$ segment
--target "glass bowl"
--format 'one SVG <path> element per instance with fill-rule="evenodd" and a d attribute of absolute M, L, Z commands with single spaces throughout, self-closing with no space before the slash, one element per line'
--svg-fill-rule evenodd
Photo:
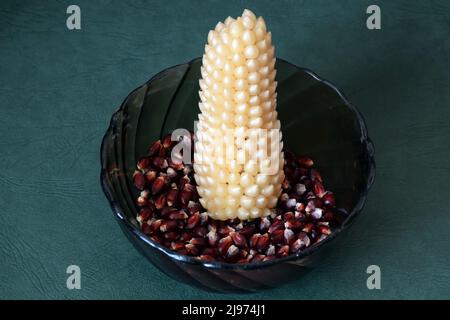
<path fill-rule="evenodd" d="M 137 160 L 143 156 L 151 143 L 177 128 L 184 128 L 192 130 L 198 114 L 199 86 L 201 59 L 197 58 L 191 62 L 166 69 L 129 94 L 117 112 L 113 115 L 101 147 L 101 184 L 122 229 L 131 242 L 160 270 L 175 279 L 206 290 L 224 292 L 251 292 L 280 285 L 298 277 L 320 261 L 324 247 L 329 247 L 335 237 L 348 228 L 350 222 L 362 209 L 375 174 L 374 150 L 361 114 L 351 105 L 337 88 L 307 69 L 301 68 L 280 59 L 276 62 L 278 87 L 278 114 L 281 122 L 284 144 L 288 150 L 312 157 L 317 168 L 322 173 L 327 189 L 335 192 L 340 224 L 327 239 L 293 255 L 275 260 L 246 264 L 230 264 L 218 262 L 204 262 L 192 257 L 181 255 L 151 240 L 141 232 L 136 217 L 138 210 L 134 200 L 138 193 L 131 182 Z"/>

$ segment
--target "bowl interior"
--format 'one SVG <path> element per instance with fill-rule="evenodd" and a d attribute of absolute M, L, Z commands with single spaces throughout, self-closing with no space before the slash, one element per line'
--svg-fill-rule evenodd
<path fill-rule="evenodd" d="M 367 134 L 364 122 L 359 113 L 332 84 L 320 78 L 310 71 L 293 65 L 278 58 L 276 65 L 278 86 L 278 113 L 282 128 L 284 147 L 300 155 L 307 155 L 313 158 L 325 181 L 326 188 L 335 192 L 338 207 L 344 214 L 343 225 L 362 207 L 368 190 L 373 181 L 374 173 L 373 148 Z M 201 59 L 196 59 L 191 62 L 166 69 L 154 77 L 149 82 L 132 92 L 112 118 L 110 127 L 105 137 L 102 147 L 103 187 L 115 211 L 120 213 L 127 220 L 137 227 L 136 215 L 138 210 L 133 199 L 138 195 L 132 184 L 132 176 L 135 169 L 137 159 L 145 155 L 150 144 L 161 136 L 178 128 L 193 130 L 194 124 L 198 117 L 199 85 Z"/>

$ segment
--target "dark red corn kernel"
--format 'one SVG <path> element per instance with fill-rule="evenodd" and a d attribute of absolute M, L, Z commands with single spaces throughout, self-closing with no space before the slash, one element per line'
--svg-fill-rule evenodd
<path fill-rule="evenodd" d="M 215 260 L 215 257 L 208 255 L 203 254 L 199 256 L 199 259 L 203 261 L 211 261 Z"/>
<path fill-rule="evenodd" d="M 284 212 L 283 219 L 286 221 L 290 220 L 295 218 L 295 216 L 293 212 L 290 211 L 285 213 Z"/>
<path fill-rule="evenodd" d="M 192 199 L 193 201 L 197 201 L 199 200 L 199 196 L 196 188 L 194 186 L 194 188 L 191 194 L 192 194 Z"/>
<path fill-rule="evenodd" d="M 332 221 L 334 218 L 333 212 L 329 210 L 327 210 L 323 215 L 322 219 L 326 221 Z"/>
<path fill-rule="evenodd" d="M 206 240 L 204 238 L 196 237 L 194 238 L 193 238 L 188 242 L 195 245 L 199 247 L 204 247 L 206 244 Z"/>
<path fill-rule="evenodd" d="M 208 241 L 211 246 L 215 246 L 216 245 L 219 238 L 217 232 L 214 230 L 212 230 L 207 233 L 207 235 Z"/>
<path fill-rule="evenodd" d="M 165 239 L 164 239 L 162 243 L 163 245 L 164 246 L 170 248 L 171 244 L 173 241 Z"/>
<path fill-rule="evenodd" d="M 287 221 L 286 221 L 284 225 L 286 229 L 287 228 L 295 230 L 300 228 L 303 227 L 303 223 L 300 221 L 295 219 L 291 219 Z"/>
<path fill-rule="evenodd" d="M 320 174 L 317 170 L 313 169 L 312 168 L 310 172 L 311 180 L 313 181 L 322 183 L 323 182 L 322 178 Z"/>
<path fill-rule="evenodd" d="M 304 232 L 300 232 L 297 237 L 297 239 L 302 240 L 305 245 L 305 247 L 309 247 L 311 243 L 311 241 L 307 234 Z"/>
<path fill-rule="evenodd" d="M 229 234 L 231 237 L 234 243 L 237 247 L 244 248 L 247 246 L 247 239 L 241 234 L 237 232 L 230 232 Z"/>
<path fill-rule="evenodd" d="M 320 242 L 326 239 L 327 237 L 327 235 L 323 234 L 319 235 L 321 236 L 316 240 L 316 243 Z"/>
<path fill-rule="evenodd" d="M 310 178 L 310 173 L 308 169 L 302 168 L 302 174 L 299 180 L 299 182 L 303 183 L 307 189 L 310 189 L 312 185 L 312 182 Z"/>
<path fill-rule="evenodd" d="M 292 151 L 286 150 L 284 152 L 284 157 L 286 165 L 287 166 L 295 166 L 296 158 L 296 156 Z"/>
<path fill-rule="evenodd" d="M 328 206 L 332 206 L 331 207 L 336 205 L 335 197 L 333 193 L 328 191 L 327 191 L 323 197 L 322 199 L 324 203 L 324 205 Z"/>
<path fill-rule="evenodd" d="M 155 219 L 157 220 L 153 220 L 151 224 L 151 229 L 154 231 L 159 230 L 160 227 L 163 221 L 162 219 Z"/>
<path fill-rule="evenodd" d="M 217 245 L 218 251 L 222 256 L 226 256 L 227 252 L 229 248 L 232 244 L 233 242 L 231 237 L 229 236 L 223 237 L 225 238 L 220 239 Z"/>
<path fill-rule="evenodd" d="M 275 255 L 276 251 L 276 249 L 274 245 L 269 245 L 268 249 L 267 249 L 265 254 L 268 256 Z"/>
<path fill-rule="evenodd" d="M 189 192 L 191 192 L 191 193 L 196 191 L 196 187 L 193 185 L 189 183 L 185 183 L 187 184 L 184 184 L 184 186 L 182 190 Z"/>
<path fill-rule="evenodd" d="M 176 221 L 170 220 L 163 220 L 159 228 L 160 231 L 163 232 L 173 231 L 173 230 L 177 229 L 178 226 Z"/>
<path fill-rule="evenodd" d="M 221 235 L 228 235 L 230 233 L 235 231 L 235 229 L 229 226 L 225 225 L 224 226 L 220 226 L 218 230 L 218 233 Z"/>
<path fill-rule="evenodd" d="M 195 201 L 190 201 L 188 204 L 188 209 L 190 212 L 192 214 L 196 212 L 203 212 L 204 210 L 200 204 L 201 203 L 193 202 Z"/>
<path fill-rule="evenodd" d="M 193 214 L 188 218 L 186 226 L 186 229 L 192 229 L 199 225 L 200 223 L 200 214 L 197 212 Z"/>
<path fill-rule="evenodd" d="M 174 169 L 175 171 L 179 171 L 184 169 L 184 165 L 183 162 L 175 162 L 170 158 L 169 157 L 168 162 L 169 167 Z"/>
<path fill-rule="evenodd" d="M 150 162 L 149 158 L 145 157 L 141 159 L 140 159 L 137 164 L 137 168 L 142 171 L 144 171 L 148 170 L 150 163 Z"/>
<path fill-rule="evenodd" d="M 140 196 L 146 198 L 146 200 L 149 196 L 149 191 L 146 189 L 145 189 L 140 192 Z"/>
<path fill-rule="evenodd" d="M 208 222 L 209 218 L 208 214 L 206 212 L 202 212 L 200 215 L 201 220 L 200 221 L 201 225 L 205 225 Z"/>
<path fill-rule="evenodd" d="M 160 171 L 161 170 L 163 169 L 164 161 L 166 161 L 164 157 L 158 156 L 156 156 L 151 159 L 151 163 L 154 168 Z"/>
<path fill-rule="evenodd" d="M 321 198 L 325 195 L 325 189 L 322 183 L 318 181 L 314 183 L 314 191 L 315 195 Z"/>
<path fill-rule="evenodd" d="M 302 200 L 302 197 L 295 193 L 295 192 L 291 192 L 288 194 L 290 199 L 295 199 L 296 201 L 296 203 Z M 290 209 L 293 210 L 295 210 L 295 208 Z"/>
<path fill-rule="evenodd" d="M 184 190 L 185 185 L 190 183 L 190 178 L 186 175 L 182 177 L 181 177 L 179 181 L 179 185 L 178 186 L 180 190 Z"/>
<path fill-rule="evenodd" d="M 308 223 L 303 227 L 302 231 L 307 233 L 311 233 L 314 226 L 312 223 Z"/>
<path fill-rule="evenodd" d="M 162 141 L 158 140 L 151 145 L 148 151 L 148 155 L 151 156 L 158 154 L 159 154 L 160 150 L 162 146 L 161 142 Z"/>
<path fill-rule="evenodd" d="M 290 166 L 285 166 L 284 169 L 285 177 L 290 180 L 293 180 L 293 176 L 295 171 L 295 169 Z M 283 181 L 282 187 L 284 188 L 284 183 Z"/>
<path fill-rule="evenodd" d="M 186 175 L 188 175 L 192 173 L 193 171 L 193 170 L 192 166 L 185 166 L 183 170 L 183 173 Z"/>
<path fill-rule="evenodd" d="M 184 220 L 173 220 L 177 222 L 177 226 L 179 230 L 183 230 L 185 226 L 185 222 L 187 221 Z"/>
<path fill-rule="evenodd" d="M 166 184 L 166 181 L 164 177 L 160 176 L 156 178 L 152 185 L 152 194 L 155 195 L 160 192 L 162 191 Z"/>
<path fill-rule="evenodd" d="M 239 255 L 240 251 L 239 248 L 233 244 L 231 244 L 228 249 L 225 256 L 226 256 L 227 259 L 239 258 L 241 256 Z"/>
<path fill-rule="evenodd" d="M 268 234 L 266 233 L 259 238 L 257 243 L 256 248 L 259 252 L 265 252 L 268 248 L 270 243 L 270 238 Z"/>
<path fill-rule="evenodd" d="M 291 177 L 290 180 L 292 186 L 294 186 L 295 183 L 298 182 L 302 175 L 302 169 L 300 168 L 295 168 L 294 172 Z"/>
<path fill-rule="evenodd" d="M 296 184 L 295 188 L 295 192 L 299 195 L 303 195 L 306 191 L 307 190 L 305 185 L 301 183 L 297 183 L 299 184 Z"/>
<path fill-rule="evenodd" d="M 175 231 L 172 231 L 164 233 L 164 238 L 167 240 L 171 241 L 176 240 L 179 234 L 179 233 Z"/>
<path fill-rule="evenodd" d="M 173 179 L 177 176 L 177 172 L 171 167 L 170 167 L 168 168 L 167 168 L 166 172 L 167 176 L 171 179 Z"/>
<path fill-rule="evenodd" d="M 153 170 L 150 170 L 146 172 L 145 177 L 148 183 L 152 183 L 155 180 L 157 176 L 157 172 Z"/>
<path fill-rule="evenodd" d="M 160 194 L 156 199 L 154 204 L 157 209 L 161 209 L 165 207 L 166 205 L 166 195 L 164 194 Z"/>
<path fill-rule="evenodd" d="M 149 224 L 145 223 L 143 223 L 141 227 L 142 232 L 147 235 L 149 235 L 152 231 L 151 226 Z"/>
<path fill-rule="evenodd" d="M 263 260 L 267 257 L 263 254 L 256 254 L 253 258 L 252 262 L 258 262 L 265 261 Z"/>
<path fill-rule="evenodd" d="M 176 151 L 171 150 L 170 154 L 171 158 L 172 159 L 174 163 L 183 163 L 183 152 L 181 150 L 174 152 Z"/>
<path fill-rule="evenodd" d="M 258 242 L 261 237 L 261 234 L 260 233 L 256 233 L 252 235 L 250 239 L 250 247 L 256 249 Z"/>
<path fill-rule="evenodd" d="M 160 211 L 160 216 L 165 219 L 168 219 L 170 214 L 171 213 L 175 211 L 177 211 L 177 209 L 173 207 L 171 207 L 167 206 L 163 208 Z"/>
<path fill-rule="evenodd" d="M 313 160 L 311 158 L 307 157 L 298 157 L 297 160 L 299 165 L 305 168 L 309 168 L 313 166 L 314 164 Z"/>
<path fill-rule="evenodd" d="M 180 241 L 181 240 L 186 242 L 191 240 L 189 239 L 192 239 L 192 235 L 188 232 L 182 232 L 180 237 Z"/>
<path fill-rule="evenodd" d="M 285 229 L 284 232 L 284 238 L 285 244 L 290 245 L 295 240 L 295 236 L 294 232 L 290 229 Z"/>
<path fill-rule="evenodd" d="M 166 155 L 166 149 L 163 147 L 162 146 L 158 154 L 156 155 L 163 157 L 167 156 Z"/>
<path fill-rule="evenodd" d="M 148 203 L 148 202 L 147 198 L 140 196 L 139 196 L 136 201 L 136 204 L 141 207 L 143 207 L 147 205 Z"/>
<path fill-rule="evenodd" d="M 298 202 L 296 205 L 295 211 L 302 212 L 305 210 L 305 204 L 301 202 Z"/>
<path fill-rule="evenodd" d="M 170 134 L 169 134 L 164 137 L 162 142 L 162 146 L 166 149 L 172 148 L 175 143 L 175 141 L 172 141 L 172 138 Z"/>
<path fill-rule="evenodd" d="M 205 237 L 208 232 L 208 229 L 206 227 L 202 226 L 198 226 L 193 230 L 192 234 L 199 237 Z"/>
<path fill-rule="evenodd" d="M 265 217 L 260 220 L 259 228 L 261 232 L 266 232 L 270 226 L 271 224 L 270 220 L 266 217 Z"/>
<path fill-rule="evenodd" d="M 253 235 L 254 232 L 256 228 L 254 224 L 250 224 L 245 226 L 238 232 L 241 234 L 247 238 L 248 238 Z"/>
<path fill-rule="evenodd" d="M 180 203 L 184 206 L 187 206 L 190 201 L 191 201 L 193 197 L 192 196 L 192 192 L 186 191 L 187 190 L 182 190 L 179 196 Z"/>
<path fill-rule="evenodd" d="M 248 251 L 244 250 L 240 250 L 240 257 L 242 258 L 246 258 L 248 255 L 249 254 Z"/>
<path fill-rule="evenodd" d="M 188 254 L 192 255 L 193 256 L 197 256 L 199 253 L 199 249 L 194 245 L 189 243 L 185 245 L 185 249 L 187 250 Z"/>
<path fill-rule="evenodd" d="M 171 249 L 177 251 L 182 249 L 186 246 L 185 245 L 183 241 L 173 241 L 171 244 Z"/>
<path fill-rule="evenodd" d="M 184 249 L 179 249 L 181 250 L 177 251 L 178 254 L 183 255 L 187 255 L 189 254 L 187 249 L 186 248 L 182 248 Z"/>
<path fill-rule="evenodd" d="M 315 210 L 311 212 L 311 216 L 312 218 L 317 220 L 321 219 L 323 214 L 323 210 L 320 208 L 315 208 L 317 209 L 313 209 Z"/>
<path fill-rule="evenodd" d="M 263 259 L 263 261 L 268 261 L 275 260 L 276 258 L 276 256 L 272 255 L 268 256 L 265 256 Z"/>
<path fill-rule="evenodd" d="M 280 244 L 284 242 L 284 230 L 282 229 L 281 229 L 274 231 L 271 235 L 271 242 L 274 244 Z"/>
<path fill-rule="evenodd" d="M 324 206 L 323 203 L 322 199 L 318 198 L 316 198 L 311 201 L 313 201 L 316 208 L 322 208 Z"/>
<path fill-rule="evenodd" d="M 315 203 L 314 205 L 314 201 L 309 201 L 306 206 L 305 211 L 305 212 L 309 214 L 310 213 L 316 208 Z"/>
<path fill-rule="evenodd" d="M 174 220 L 183 220 L 188 218 L 188 216 L 184 211 L 180 210 L 181 211 L 175 211 L 169 214 L 169 219 Z"/>
<path fill-rule="evenodd" d="M 178 197 L 178 190 L 176 189 L 171 189 L 167 194 L 167 203 L 169 206 L 173 206 L 175 203 Z"/>
<path fill-rule="evenodd" d="M 282 193 L 279 199 L 280 202 L 287 202 L 285 201 L 289 200 L 289 195 L 286 193 Z"/>
<path fill-rule="evenodd" d="M 295 253 L 299 251 L 300 250 L 305 247 L 305 245 L 303 241 L 299 239 L 296 239 L 290 246 L 290 252 Z"/>
<path fill-rule="evenodd" d="M 331 231 L 329 227 L 327 226 L 319 225 L 317 228 L 318 232 L 325 235 L 330 235 L 331 233 Z"/>
<path fill-rule="evenodd" d="M 288 255 L 290 250 L 290 249 L 289 245 L 285 245 L 281 247 L 280 247 L 277 252 L 276 255 L 279 257 L 284 257 Z"/>
<path fill-rule="evenodd" d="M 148 207 L 144 208 L 142 208 L 139 212 L 139 221 L 142 223 L 146 222 L 147 220 L 153 216 L 153 210 Z"/>
<path fill-rule="evenodd" d="M 143 174 L 139 171 L 135 171 L 133 175 L 133 183 L 136 188 L 140 190 L 142 190 L 144 189 L 146 184 L 146 180 Z"/>
<path fill-rule="evenodd" d="M 161 243 L 162 241 L 162 239 L 160 237 L 156 236 L 151 236 L 150 239 L 155 242 L 157 243 Z"/>
<path fill-rule="evenodd" d="M 288 210 L 294 210 L 296 206 L 297 202 L 298 201 L 294 198 L 291 198 L 286 201 L 285 206 Z"/>
<path fill-rule="evenodd" d="M 214 257 L 217 257 L 218 253 L 217 254 L 217 249 L 215 248 L 205 248 L 204 250 L 203 248 L 202 254 L 207 255 Z"/>
<path fill-rule="evenodd" d="M 211 220 L 207 227 L 208 227 L 209 232 L 210 231 L 214 231 L 217 232 L 218 227 L 217 226 L 217 221 L 215 220 Z"/>
<path fill-rule="evenodd" d="M 248 254 L 245 259 L 247 263 L 248 262 L 251 262 L 254 256 L 255 255 L 249 254 Z"/>
<path fill-rule="evenodd" d="M 282 188 L 285 190 L 289 190 L 291 187 L 289 180 L 285 178 L 283 182 L 282 183 Z"/>
<path fill-rule="evenodd" d="M 299 220 L 300 221 L 304 221 L 305 219 L 305 214 L 303 212 L 295 211 L 295 218 Z"/>
<path fill-rule="evenodd" d="M 277 230 L 282 229 L 284 229 L 284 225 L 283 221 L 279 220 L 275 220 L 269 228 L 268 232 L 271 233 L 272 233 Z"/>

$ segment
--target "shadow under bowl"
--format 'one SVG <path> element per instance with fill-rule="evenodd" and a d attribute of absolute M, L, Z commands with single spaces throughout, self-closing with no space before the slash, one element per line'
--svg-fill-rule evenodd
<path fill-rule="evenodd" d="M 138 193 L 131 182 L 137 160 L 145 155 L 150 144 L 165 134 L 179 128 L 193 129 L 198 116 L 199 86 L 201 59 L 197 58 L 191 62 L 166 69 L 132 92 L 113 116 L 101 146 L 101 184 L 121 227 L 128 238 L 157 268 L 174 279 L 206 290 L 220 292 L 251 292 L 278 286 L 298 277 L 319 261 L 323 247 L 330 247 L 334 238 L 349 226 L 349 222 L 362 210 L 369 189 L 373 182 L 375 174 L 374 150 L 362 116 L 334 85 L 320 78 L 312 72 L 279 59 L 276 64 L 278 87 L 278 115 L 281 122 L 284 145 L 295 154 L 312 156 L 316 167 L 321 173 L 327 188 L 335 193 L 338 207 L 341 213 L 340 224 L 327 239 L 293 255 L 270 261 L 247 264 L 231 264 L 216 262 L 204 262 L 192 257 L 180 255 L 153 241 L 141 232 L 136 217 L 138 210 L 134 200 Z"/>

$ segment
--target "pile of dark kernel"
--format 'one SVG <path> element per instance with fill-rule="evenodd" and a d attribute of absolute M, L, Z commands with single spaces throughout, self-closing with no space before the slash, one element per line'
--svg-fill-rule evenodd
<path fill-rule="evenodd" d="M 171 152 L 175 143 L 168 134 L 162 141 L 158 140 L 152 144 L 146 156 L 139 160 L 133 178 L 135 187 L 141 191 L 136 201 L 140 209 L 137 219 L 141 226 L 141 230 L 153 240 L 180 254 L 193 256 L 206 261 L 218 261 L 232 263 L 247 263 L 270 260 L 290 255 L 321 241 L 331 234 L 330 223 L 334 220 L 335 198 L 333 193 L 325 190 L 320 173 L 313 166 L 313 161 L 307 157 L 298 157 L 289 151 L 285 151 L 285 179 L 282 186 L 283 191 L 277 205 L 270 216 L 249 221 L 241 221 L 237 219 L 222 221 L 211 219 L 199 202 L 192 165 L 172 161 Z M 190 137 L 193 147 L 193 136 Z"/>

